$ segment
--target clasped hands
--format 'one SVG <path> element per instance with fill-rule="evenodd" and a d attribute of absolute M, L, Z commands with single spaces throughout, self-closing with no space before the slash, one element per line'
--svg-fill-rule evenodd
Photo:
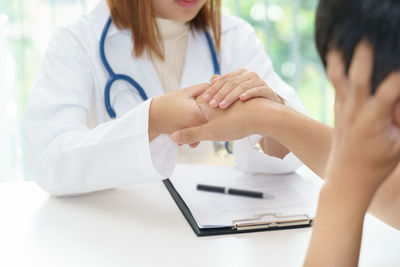
<path fill-rule="evenodd" d="M 223 141 L 236 140 L 254 134 L 258 133 L 257 124 L 257 119 L 255 114 L 259 114 L 260 105 L 268 106 L 272 108 L 276 108 L 284 103 L 283 99 L 272 90 L 268 86 L 255 72 L 251 72 L 244 69 L 240 69 L 223 76 L 214 76 L 211 80 L 210 84 L 206 83 L 190 87 L 172 92 L 153 99 L 151 106 L 149 129 L 149 135 L 151 140 L 160 133 L 172 134 L 172 139 L 179 144 L 188 144 L 192 147 L 196 147 L 200 141 L 206 140 Z"/>

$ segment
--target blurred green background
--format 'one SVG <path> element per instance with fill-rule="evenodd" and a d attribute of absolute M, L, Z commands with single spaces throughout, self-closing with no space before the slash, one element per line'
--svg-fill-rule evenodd
<path fill-rule="evenodd" d="M 54 28 L 84 13 L 89 12 L 100 0 L 0 0 L 0 119 L 1 123 L 0 128 L 0 181 L 15 179 L 24 179 L 24 160 L 22 132 L 20 122 L 29 94 L 36 70 Z M 282 78 L 296 89 L 310 116 L 324 123 L 332 124 L 333 118 L 333 92 L 325 77 L 324 71 L 316 52 L 313 36 L 314 30 L 314 16 L 317 0 L 223 0 L 223 12 L 234 14 L 241 17 L 254 26 L 258 37 L 262 40 L 277 72 Z"/>

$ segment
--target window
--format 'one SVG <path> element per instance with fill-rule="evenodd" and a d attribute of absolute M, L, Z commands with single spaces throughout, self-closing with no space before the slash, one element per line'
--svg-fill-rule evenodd
<path fill-rule="evenodd" d="M 241 17 L 253 25 L 259 38 L 264 42 L 265 48 L 273 63 L 276 72 L 287 82 L 296 89 L 298 94 L 309 113 L 310 116 L 325 123 L 332 124 L 333 120 L 333 107 L 334 92 L 330 88 L 325 76 L 324 70 L 318 56 L 314 43 L 314 22 L 317 0 L 234 0 L 224 0 L 224 9 Z"/>

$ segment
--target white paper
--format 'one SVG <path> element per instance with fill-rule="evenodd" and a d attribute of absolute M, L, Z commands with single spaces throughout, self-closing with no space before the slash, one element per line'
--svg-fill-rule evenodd
<path fill-rule="evenodd" d="M 246 174 L 232 167 L 218 166 L 210 166 L 178 165 L 170 179 L 175 188 L 187 205 L 200 228 L 208 228 L 232 226 L 232 221 L 241 219 L 252 218 L 258 215 L 269 213 L 273 213 L 280 216 L 299 215 L 307 215 L 313 219 L 315 215 L 320 185 L 304 179 L 296 173 L 284 175 Z M 264 199 L 253 198 L 200 191 L 196 189 L 197 184 L 202 184 L 249 190 L 260 191 L 264 193 Z"/>

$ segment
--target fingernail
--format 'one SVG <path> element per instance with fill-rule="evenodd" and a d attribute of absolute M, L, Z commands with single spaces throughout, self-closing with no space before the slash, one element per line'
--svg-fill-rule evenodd
<path fill-rule="evenodd" d="M 211 95 L 210 94 L 206 94 L 205 96 L 204 94 L 204 99 L 207 101 L 211 100 Z"/>
<path fill-rule="evenodd" d="M 224 100 L 218 105 L 222 108 L 225 108 L 227 106 L 227 102 Z"/>
<path fill-rule="evenodd" d="M 241 100 L 242 99 L 246 99 L 247 97 L 246 93 L 244 93 L 240 95 Z"/>
<path fill-rule="evenodd" d="M 217 100 L 213 99 L 214 100 L 211 100 L 210 104 L 209 102 L 210 106 L 215 107 L 219 104 L 218 103 Z"/>

